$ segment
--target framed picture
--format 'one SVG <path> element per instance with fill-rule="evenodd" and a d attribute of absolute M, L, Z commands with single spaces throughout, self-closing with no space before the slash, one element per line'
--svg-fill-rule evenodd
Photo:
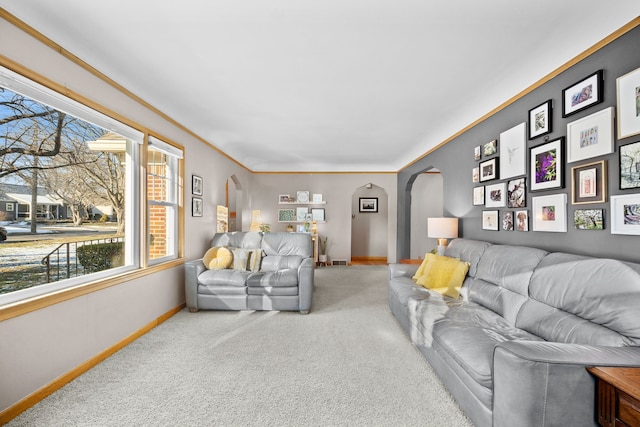
<path fill-rule="evenodd" d="M 280 194 L 278 197 L 278 202 L 281 203 L 289 203 L 292 201 L 290 195 L 288 194 Z"/>
<path fill-rule="evenodd" d="M 552 130 L 552 100 L 548 100 L 528 111 L 528 139 L 533 139 L 551 132 Z"/>
<path fill-rule="evenodd" d="M 499 183 L 497 184 L 487 185 L 485 188 L 485 192 L 486 196 L 485 205 L 487 207 L 502 207 L 506 206 L 506 183 Z"/>
<path fill-rule="evenodd" d="M 524 122 L 500 134 L 500 178 L 504 179 L 526 174 L 526 124 Z"/>
<path fill-rule="evenodd" d="M 312 208 L 311 210 L 312 220 L 319 221 L 325 221 L 325 209 L 323 208 Z"/>
<path fill-rule="evenodd" d="M 531 191 L 544 190 L 563 187 L 563 152 L 564 138 L 562 137 L 553 141 L 534 147 L 530 148 L 530 187 Z"/>
<path fill-rule="evenodd" d="M 635 70 L 620 77 L 616 80 L 617 86 L 617 97 L 618 117 L 617 121 L 618 127 L 618 138 L 621 139 L 640 134 L 640 68 Z"/>
<path fill-rule="evenodd" d="M 474 167 L 472 170 L 472 182 L 475 183 L 479 182 L 479 167 Z"/>
<path fill-rule="evenodd" d="M 502 230 L 505 231 L 513 231 L 514 227 L 514 224 L 513 211 L 503 211 L 502 214 Z"/>
<path fill-rule="evenodd" d="M 199 197 L 193 197 L 192 200 L 192 216 L 195 217 L 202 217 L 203 215 L 203 199 Z"/>
<path fill-rule="evenodd" d="M 561 117 L 567 117 L 593 105 L 597 104 L 603 101 L 603 70 L 598 70 L 597 72 L 566 88 L 562 92 L 563 113 Z"/>
<path fill-rule="evenodd" d="M 194 175 L 192 175 L 192 194 L 195 195 L 202 195 L 203 193 L 203 180 L 200 176 Z"/>
<path fill-rule="evenodd" d="M 297 191 L 296 200 L 296 202 L 301 203 L 309 203 L 310 198 L 309 200 L 310 195 L 309 191 Z"/>
<path fill-rule="evenodd" d="M 631 194 L 629 195 L 623 195 L 611 196 L 611 233 L 614 234 L 640 235 L 640 194 Z"/>
<path fill-rule="evenodd" d="M 572 168 L 571 176 L 572 182 L 572 204 L 603 203 L 606 201 L 606 191 L 607 185 L 606 181 L 607 173 L 606 160 L 600 161 L 578 166 Z"/>
<path fill-rule="evenodd" d="M 507 182 L 507 206 L 510 208 L 522 208 L 526 206 L 526 183 L 525 178 L 517 178 Z"/>
<path fill-rule="evenodd" d="M 313 193 L 312 196 L 312 200 L 311 198 L 312 203 L 324 203 L 323 200 L 323 194 L 321 193 Z"/>
<path fill-rule="evenodd" d="M 486 157 L 494 155 L 498 152 L 498 142 L 497 140 L 493 140 L 483 145 L 483 156 Z"/>
<path fill-rule="evenodd" d="M 474 149 L 474 160 L 478 161 L 479 160 L 481 159 L 481 153 L 482 147 L 480 146 L 476 146 Z"/>
<path fill-rule="evenodd" d="M 574 213 L 574 223 L 575 229 L 582 230 L 604 230 L 604 209 L 577 209 Z"/>
<path fill-rule="evenodd" d="M 480 175 L 479 179 L 480 183 L 498 178 L 498 158 L 493 158 L 480 163 L 479 166 Z"/>
<path fill-rule="evenodd" d="M 370 213 L 377 213 L 378 211 L 378 199 L 377 197 L 373 198 L 361 198 L 363 197 L 359 198 L 359 212 Z"/>
<path fill-rule="evenodd" d="M 296 211 L 293 209 L 279 209 L 278 214 L 278 222 L 295 222 L 296 220 Z"/>
<path fill-rule="evenodd" d="M 498 231 L 498 210 L 490 210 L 488 211 L 482 211 L 482 230 Z"/>
<path fill-rule="evenodd" d="M 567 232 L 567 193 L 560 193 L 546 196 L 532 197 L 533 223 L 533 231 L 558 232 Z"/>
<path fill-rule="evenodd" d="M 567 163 L 570 163 L 590 158 L 613 153 L 614 149 L 614 128 L 613 124 L 614 118 L 614 107 L 609 107 L 583 118 L 567 124 L 568 151 L 567 156 Z"/>
<path fill-rule="evenodd" d="M 524 232 L 529 231 L 529 227 L 528 212 L 527 210 L 520 210 L 515 212 L 515 229 L 518 231 L 522 231 Z"/>
<path fill-rule="evenodd" d="M 474 187 L 473 190 L 473 205 L 476 206 L 484 205 L 485 201 L 485 188 L 484 186 L 480 186 L 478 187 Z"/>
<path fill-rule="evenodd" d="M 296 220 L 299 221 L 305 221 L 306 219 L 306 217 L 309 212 L 309 208 L 307 207 L 297 207 L 296 210 Z"/>
<path fill-rule="evenodd" d="M 619 160 L 620 182 L 620 189 L 627 189 L 640 188 L 640 142 L 630 143 L 619 147 Z"/>

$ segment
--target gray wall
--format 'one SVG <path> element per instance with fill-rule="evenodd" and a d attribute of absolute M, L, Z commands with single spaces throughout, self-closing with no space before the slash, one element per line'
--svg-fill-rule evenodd
<path fill-rule="evenodd" d="M 568 215 L 567 233 L 499 231 L 486 231 L 481 229 L 481 218 L 484 207 L 472 205 L 472 188 L 477 185 L 471 182 L 471 169 L 479 164 L 473 158 L 474 147 L 498 138 L 501 133 L 527 120 L 529 110 L 549 99 L 553 99 L 553 130 L 549 135 L 550 141 L 566 135 L 566 127 L 568 123 L 611 106 L 616 106 L 616 78 L 640 67 L 640 56 L 637 49 L 640 44 L 640 28 L 636 27 L 517 101 L 420 160 L 398 174 L 398 258 L 404 258 L 410 254 L 411 218 L 411 188 L 417 174 L 434 167 L 441 171 L 444 184 L 444 214 L 461 217 L 461 237 L 490 241 L 495 243 L 533 246 L 552 251 L 559 251 L 634 261 L 640 261 L 640 236 L 611 235 L 610 203 L 606 203 L 582 205 L 571 205 L 571 167 L 606 158 L 608 165 L 608 195 L 637 193 L 637 190 L 619 190 L 618 146 L 640 140 L 640 136 L 631 137 L 615 142 L 616 149 L 613 154 L 570 164 L 565 164 L 564 182 L 566 186 L 562 189 L 533 192 L 527 191 L 527 208 L 531 216 L 531 197 L 563 192 L 568 194 L 567 217 Z M 604 101 L 566 118 L 562 118 L 562 90 L 600 69 L 604 69 Z M 605 212 L 605 231 L 574 230 L 573 217 L 576 208 L 603 208 Z M 527 149 L 544 143 L 542 137 L 527 141 Z M 488 183 L 507 182 L 502 180 L 495 180 Z"/>

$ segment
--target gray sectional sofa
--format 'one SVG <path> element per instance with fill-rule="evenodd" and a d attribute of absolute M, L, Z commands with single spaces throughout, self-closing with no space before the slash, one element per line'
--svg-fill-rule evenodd
<path fill-rule="evenodd" d="M 314 288 L 314 276 L 313 243 L 310 235 L 305 233 L 285 233 L 233 232 L 215 234 L 211 242 L 211 247 L 226 247 L 232 249 L 261 250 L 261 260 L 258 271 L 230 268 L 215 270 L 207 270 L 201 258 L 185 263 L 185 282 L 186 304 L 190 311 L 195 312 L 201 309 L 222 310 L 264 310 L 299 311 L 306 315 L 310 310 Z"/>
<path fill-rule="evenodd" d="M 640 265 L 608 259 L 591 258 L 564 253 L 552 253 L 530 247 L 499 245 L 464 239 L 455 239 L 448 248 L 445 255 L 470 262 L 470 269 L 463 286 L 463 298 L 456 300 L 441 296 L 415 284 L 412 278 L 418 265 L 390 264 L 389 305 L 401 326 L 433 368 L 469 418 L 478 426 L 595 426 L 595 379 L 584 369 L 589 366 L 640 366 Z"/>

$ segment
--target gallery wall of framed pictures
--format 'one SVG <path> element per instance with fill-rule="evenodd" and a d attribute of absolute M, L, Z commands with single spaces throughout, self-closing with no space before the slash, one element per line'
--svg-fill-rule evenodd
<path fill-rule="evenodd" d="M 489 231 L 524 231 L 566 233 L 568 229 L 597 231 L 606 230 L 609 223 L 611 234 L 640 235 L 640 67 L 620 76 L 613 76 L 605 69 L 599 69 L 559 91 L 556 97 L 544 100 L 522 112 L 523 122 L 498 132 L 498 138 L 478 142 L 473 148 L 472 189 L 472 205 L 481 211 L 481 229 Z M 616 81 L 615 104 L 602 107 L 605 97 L 604 88 L 610 78 Z M 553 120 L 554 114 L 563 116 L 560 122 Z M 616 158 L 617 164 L 610 168 L 609 162 Z"/>

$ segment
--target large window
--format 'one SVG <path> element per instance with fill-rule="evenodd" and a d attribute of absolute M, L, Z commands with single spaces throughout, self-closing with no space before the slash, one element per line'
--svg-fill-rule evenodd
<path fill-rule="evenodd" d="M 146 229 L 149 244 L 147 248 L 149 264 L 178 257 L 179 169 L 182 150 L 150 137 L 146 145 L 143 133 L 12 72 L 0 67 L 0 209 L 0 225 L 8 229 L 10 239 L 0 245 L 0 305 L 51 292 L 139 268 L 142 264 L 140 242 L 141 229 Z M 140 192 L 143 187 L 138 172 L 141 168 L 147 170 L 147 198 Z M 147 200 L 148 221 L 140 222 L 141 208 Z M 147 164 L 141 164 L 140 159 L 144 158 L 146 149 Z"/>

